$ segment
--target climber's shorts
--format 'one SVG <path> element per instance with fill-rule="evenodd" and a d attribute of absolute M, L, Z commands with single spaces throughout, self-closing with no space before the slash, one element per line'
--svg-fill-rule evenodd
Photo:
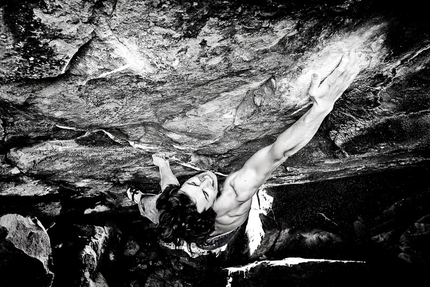
<path fill-rule="evenodd" d="M 199 248 L 206 250 L 213 250 L 221 247 L 228 244 L 233 238 L 239 230 L 241 226 L 239 226 L 234 229 L 226 233 L 214 236 L 207 239 L 205 243 L 198 245 Z"/>

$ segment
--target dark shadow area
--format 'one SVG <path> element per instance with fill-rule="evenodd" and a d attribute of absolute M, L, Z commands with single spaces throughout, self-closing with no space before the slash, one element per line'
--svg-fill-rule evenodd
<path fill-rule="evenodd" d="M 430 191 L 430 184 L 428 180 L 430 169 L 428 165 L 404 168 L 393 171 L 300 185 L 292 185 L 272 190 L 274 198 L 272 220 L 274 217 L 279 224 L 280 232 L 285 231 L 289 236 L 277 240 L 285 245 L 277 248 L 268 253 L 269 257 L 278 259 L 293 256 L 312 258 L 362 260 L 366 262 L 366 277 L 370 286 L 393 284 L 393 286 L 413 285 L 422 279 L 429 264 L 430 253 L 427 243 L 429 239 Z"/>
<path fill-rule="evenodd" d="M 226 286 L 228 274 L 224 268 L 243 265 L 260 260 L 271 260 L 295 257 L 361 261 L 365 263 L 310 263 L 291 266 L 275 267 L 264 264 L 244 274 L 236 273 L 230 276 L 234 286 L 272 286 L 275 282 L 297 286 L 418 286 L 429 266 L 430 251 L 427 246 L 429 230 L 430 194 L 428 177 L 430 169 L 428 165 L 422 165 L 373 174 L 307 184 L 293 185 L 272 189 L 268 192 L 274 197 L 273 211 L 261 219 L 267 238 L 276 239 L 263 241 L 258 259 L 249 255 L 247 247 L 248 242 L 244 226 L 227 250 L 218 257 L 211 255 L 192 259 L 183 253 L 162 248 L 157 241 L 155 225 L 140 217 L 137 208 L 123 208 L 110 212 L 85 215 L 80 215 L 69 212 L 63 215 L 49 231 L 53 252 L 53 271 L 55 275 L 54 286 L 82 286 L 84 270 L 95 281 L 100 273 L 110 286 Z M 83 260 L 80 256 L 85 246 L 95 246 L 96 230 L 101 227 L 110 232 L 97 263 Z"/>

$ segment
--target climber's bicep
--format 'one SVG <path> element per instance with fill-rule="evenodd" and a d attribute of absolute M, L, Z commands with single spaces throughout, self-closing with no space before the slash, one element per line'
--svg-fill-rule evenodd
<path fill-rule="evenodd" d="M 245 200 L 251 198 L 256 192 L 261 185 L 267 181 L 271 174 L 284 160 L 282 159 L 278 159 L 273 156 L 273 144 L 260 150 L 251 157 L 244 165 L 240 170 L 235 173 L 232 179 L 231 184 L 238 196 L 240 200 Z"/>

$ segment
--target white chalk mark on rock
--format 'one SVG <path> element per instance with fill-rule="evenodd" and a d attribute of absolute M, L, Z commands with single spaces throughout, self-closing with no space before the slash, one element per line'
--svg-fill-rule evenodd
<path fill-rule="evenodd" d="M 128 64 L 113 70 L 109 72 L 104 73 L 96 77 L 97 78 L 104 78 L 112 74 L 117 73 L 129 68 L 131 66 Z"/>

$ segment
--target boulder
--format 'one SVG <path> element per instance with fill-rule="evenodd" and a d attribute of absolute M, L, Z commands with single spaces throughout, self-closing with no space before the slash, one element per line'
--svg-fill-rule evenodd
<path fill-rule="evenodd" d="M 36 218 L 23 217 L 17 214 L 8 214 L 0 217 L 0 248 L 1 260 L 0 269 L 2 276 L 2 286 L 24 286 L 29 285 L 34 286 L 51 287 L 54 275 L 51 271 L 52 255 L 52 251 L 49 237 L 42 223 Z"/>

